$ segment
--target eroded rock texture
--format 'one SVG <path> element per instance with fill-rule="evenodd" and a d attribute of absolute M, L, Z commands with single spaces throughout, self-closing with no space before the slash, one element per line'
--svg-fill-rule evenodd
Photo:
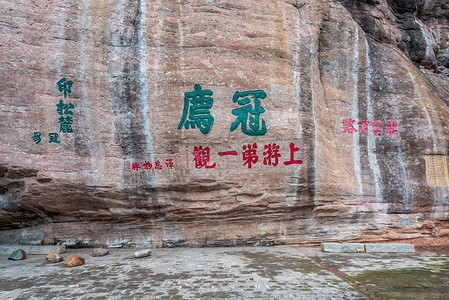
<path fill-rule="evenodd" d="M 188 1 L 103 0 L 19 1 L 2 1 L 0 16 L 0 99 L 0 222 L 0 239 L 7 242 L 123 246 L 140 244 L 158 246 L 260 245 L 290 243 L 314 244 L 323 241 L 347 240 L 376 241 L 449 236 L 449 186 L 429 187 L 426 181 L 425 154 L 447 155 L 449 131 L 449 42 L 448 1 L 387 0 L 343 1 L 287 1 L 275 0 L 223 1 L 216 0 Z M 249 136 L 239 128 L 231 132 L 230 127 L 237 117 L 231 112 L 240 106 L 232 101 L 235 92 L 263 90 L 268 96 L 260 101 L 267 130 L 265 135 Z M 210 133 L 204 134 L 197 129 L 178 129 L 184 106 L 184 93 L 193 91 L 196 84 L 212 91 L 214 102 L 209 112 L 215 119 Z M 367 132 L 344 132 L 342 122 L 351 118 L 357 131 L 361 121 L 396 121 L 399 135 L 383 130 L 377 137 L 371 124 Z M 73 104 L 73 133 L 60 132 L 58 100 Z M 194 147 L 210 148 L 209 168 L 195 168 Z M 265 145 L 280 145 L 278 166 L 263 164 Z M 244 164 L 243 149 L 256 143 L 259 160 L 250 168 Z M 63 78 L 74 82 L 66 99 L 56 83 Z M 49 133 L 58 133 L 60 143 L 49 143 Z M 37 145 L 32 138 L 35 132 L 41 133 L 41 142 Z M 304 161 L 300 164 L 284 165 L 291 159 Z M 217 155 L 236 150 L 237 155 Z M 140 170 L 131 169 L 137 162 Z M 163 170 L 155 169 L 158 161 Z"/>

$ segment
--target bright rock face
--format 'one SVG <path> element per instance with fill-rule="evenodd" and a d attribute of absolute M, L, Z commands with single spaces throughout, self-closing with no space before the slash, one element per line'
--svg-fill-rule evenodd
<path fill-rule="evenodd" d="M 428 238 L 434 230 L 442 237 L 449 235 L 449 187 L 427 185 L 425 155 L 447 155 L 449 147 L 449 40 L 448 1 L 216 1 L 120 1 L 38 1 L 3 1 L 1 10 L 0 113 L 0 240 L 33 244 L 63 242 L 67 244 L 121 246 L 177 246 L 260 245 L 291 243 L 316 244 L 323 241 L 374 241 Z M 210 91 L 204 100 L 183 94 L 196 91 Z M 56 85 L 64 77 L 68 93 Z M 49 142 L 56 132 L 59 142 Z"/>

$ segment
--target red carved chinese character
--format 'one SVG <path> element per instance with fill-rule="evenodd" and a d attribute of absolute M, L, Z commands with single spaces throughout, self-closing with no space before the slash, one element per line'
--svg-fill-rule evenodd
<path fill-rule="evenodd" d="M 369 121 L 362 120 L 362 121 L 357 123 L 360 125 L 361 125 L 360 128 L 359 132 L 363 134 L 361 135 L 368 135 L 368 126 L 370 123 Z"/>
<path fill-rule="evenodd" d="M 266 165 L 268 164 L 269 165 L 277 166 L 278 164 L 278 158 L 282 156 L 279 153 L 279 149 L 280 147 L 274 143 L 273 144 L 265 145 L 264 148 L 267 151 L 262 153 L 265 155 L 263 164 Z M 274 162 L 272 164 L 272 160 L 273 158 Z"/>
<path fill-rule="evenodd" d="M 257 145 L 257 143 L 255 143 L 251 146 L 249 143 L 248 146 L 244 145 L 243 147 L 243 151 L 244 150 L 242 154 L 244 162 L 243 166 L 244 165 L 248 165 L 249 170 L 250 169 L 252 168 L 252 164 L 254 164 L 258 161 L 258 157 L 256 153 Z"/>
<path fill-rule="evenodd" d="M 380 126 L 385 124 L 383 123 L 379 120 L 375 120 L 370 124 L 374 127 L 373 134 L 374 132 L 374 136 L 381 136 L 382 128 L 382 126 Z"/>
<path fill-rule="evenodd" d="M 199 169 L 203 167 L 207 168 L 205 169 L 215 168 L 216 164 L 210 165 L 206 165 L 209 163 L 210 159 L 210 148 L 208 147 L 203 148 L 202 146 L 196 147 L 198 146 L 194 146 L 194 150 L 193 152 L 195 164 L 195 168 Z"/>
<path fill-rule="evenodd" d="M 236 155 L 234 156 L 238 155 L 237 151 L 228 151 L 226 152 L 219 152 L 218 155 L 221 156 L 232 155 Z"/>
<path fill-rule="evenodd" d="M 143 165 L 144 169 L 147 170 L 153 169 L 152 168 L 152 164 L 150 162 L 146 161 L 145 162 Z"/>
<path fill-rule="evenodd" d="M 352 133 L 357 131 L 353 126 L 353 125 L 355 122 L 355 120 L 350 119 L 347 119 L 343 120 L 343 125 L 344 129 L 343 133 L 347 132 L 351 134 Z"/>
<path fill-rule="evenodd" d="M 136 162 L 132 164 L 132 169 L 136 171 L 139 171 L 140 167 L 138 163 Z"/>
<path fill-rule="evenodd" d="M 155 164 L 154 168 L 158 170 L 161 170 L 162 168 L 162 166 L 159 160 L 158 159 L 155 163 Z"/>
<path fill-rule="evenodd" d="M 386 124 L 385 125 L 385 130 L 390 136 L 391 138 L 392 134 L 397 135 L 399 134 L 397 130 L 397 123 L 395 121 L 391 120 L 389 122 L 388 120 Z"/>
<path fill-rule="evenodd" d="M 173 169 L 174 166 L 173 159 L 166 159 L 166 164 L 168 168 Z"/>
<path fill-rule="evenodd" d="M 290 143 L 290 161 L 288 161 L 284 162 L 284 165 L 298 164 L 302 164 L 302 160 L 294 160 L 294 153 L 300 150 L 298 149 L 300 148 L 295 147 L 294 143 Z"/>

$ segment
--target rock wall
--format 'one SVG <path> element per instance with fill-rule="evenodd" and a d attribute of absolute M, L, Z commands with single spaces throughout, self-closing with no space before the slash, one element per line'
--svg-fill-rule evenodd
<path fill-rule="evenodd" d="M 102 0 L 22 1 L 4 1 L 0 11 L 0 91 L 0 144 L 0 241 L 39 244 L 131 246 L 137 245 L 172 246 L 266 245 L 290 243 L 315 244 L 324 241 L 353 241 L 422 240 L 434 236 L 447 240 L 449 233 L 449 185 L 431 186 L 427 183 L 425 155 L 448 156 L 449 118 L 449 1 L 395 1 L 377 0 L 355 1 L 262 0 L 236 1 L 206 0 L 188 1 Z"/>

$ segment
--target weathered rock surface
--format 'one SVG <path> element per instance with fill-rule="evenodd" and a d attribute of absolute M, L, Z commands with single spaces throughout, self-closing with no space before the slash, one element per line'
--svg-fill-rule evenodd
<path fill-rule="evenodd" d="M 425 155 L 447 155 L 449 131 L 449 44 L 448 1 L 398 1 L 376 0 L 354 1 L 305 0 L 235 1 L 77 1 L 67 0 L 56 2 L 37 0 L 31 2 L 3 1 L 0 11 L 0 143 L 0 240 L 10 243 L 83 245 L 112 247 L 142 245 L 157 246 L 269 245 L 287 243 L 318 244 L 322 241 L 344 240 L 366 242 L 430 238 L 438 232 L 440 239 L 449 234 L 449 186 L 430 187 L 426 181 Z M 230 127 L 237 117 L 232 112 L 240 106 L 232 101 L 235 92 L 262 90 L 268 95 L 260 101 L 267 130 L 266 135 L 248 136 L 239 128 L 231 132 Z M 214 102 L 209 111 L 214 118 L 212 130 L 206 135 L 195 129 L 179 128 L 184 106 L 184 93 L 193 91 L 195 84 L 212 91 Z M 351 119 L 358 121 L 397 121 L 398 135 L 383 131 L 381 135 L 342 132 L 342 121 Z M 72 133 L 61 132 L 56 103 L 74 104 Z M 194 147 L 210 148 L 209 168 L 196 169 L 194 161 Z M 244 164 L 243 147 L 257 142 L 259 159 L 250 169 Z M 280 145 L 278 165 L 263 164 L 265 145 Z M 66 99 L 55 83 L 63 78 L 74 83 Z M 302 160 L 302 164 L 284 165 L 294 148 L 292 159 Z M 60 143 L 49 143 L 51 133 L 58 133 Z M 38 145 L 32 138 L 36 132 L 42 134 Z M 235 150 L 238 155 L 217 155 Z M 155 170 L 157 161 L 163 168 Z M 140 170 L 131 169 L 136 162 Z"/>
<path fill-rule="evenodd" d="M 31 245 L 0 245 L 0 255 L 7 255 L 11 253 L 15 250 L 20 248 L 21 249 L 25 251 L 28 255 L 45 255 L 49 253 L 50 252 L 57 252 L 55 253 L 61 254 L 65 252 L 66 246 L 64 245 L 59 246 L 53 245 L 29 246 Z"/>
<path fill-rule="evenodd" d="M 85 263 L 85 259 L 78 255 L 72 254 L 68 256 L 67 257 L 64 262 L 65 267 L 74 267 L 83 265 Z"/>
<path fill-rule="evenodd" d="M 65 259 L 62 256 L 55 252 L 50 252 L 46 257 L 46 262 L 49 263 L 55 263 L 60 262 Z"/>
<path fill-rule="evenodd" d="M 96 248 L 92 249 L 92 251 L 91 256 L 95 257 L 108 255 L 109 254 L 109 250 L 106 248 Z"/>

